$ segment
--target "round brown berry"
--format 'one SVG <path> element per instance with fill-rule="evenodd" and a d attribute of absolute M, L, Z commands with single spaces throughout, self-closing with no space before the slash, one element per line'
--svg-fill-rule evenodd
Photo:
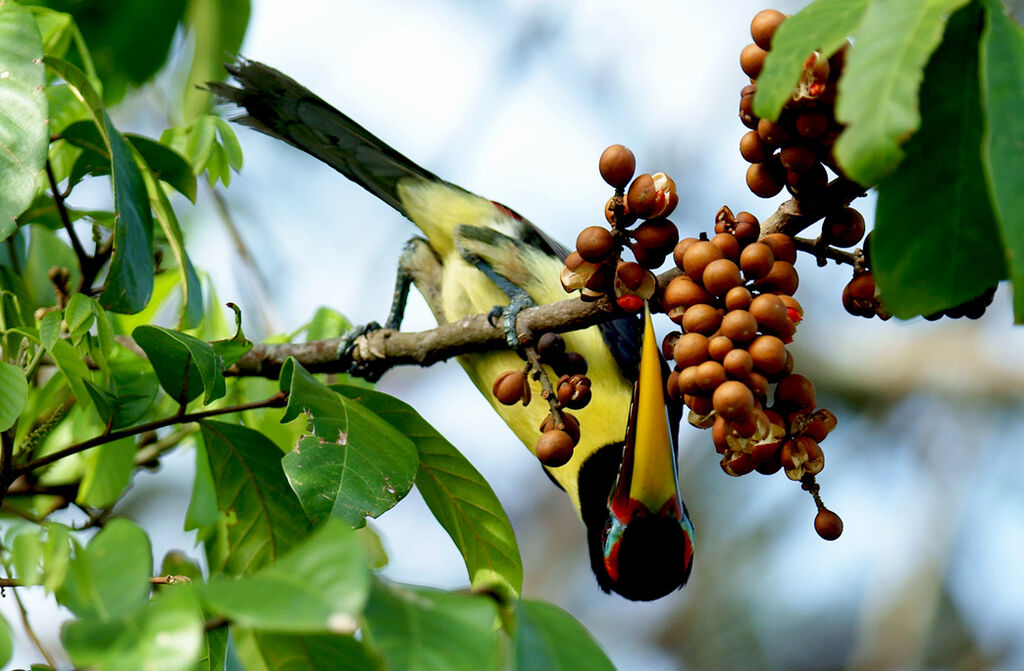
<path fill-rule="evenodd" d="M 814 151 L 807 147 L 802 145 L 790 145 L 782 148 L 779 154 L 779 158 L 782 165 L 787 171 L 798 172 L 802 172 L 811 168 L 818 159 Z"/>
<path fill-rule="evenodd" d="M 646 173 L 638 176 L 629 187 L 627 195 L 627 203 L 630 213 L 636 217 L 644 219 L 653 215 L 658 207 L 657 191 L 653 177 Z"/>
<path fill-rule="evenodd" d="M 640 246 L 654 255 L 664 256 L 672 252 L 679 239 L 678 229 L 674 223 L 663 217 L 650 218 L 640 225 L 632 232 L 632 236 Z"/>
<path fill-rule="evenodd" d="M 776 260 L 772 265 L 769 273 L 757 281 L 755 285 L 760 288 L 770 288 L 786 294 L 792 295 L 797 289 L 799 285 L 799 276 L 792 263 L 786 261 Z"/>
<path fill-rule="evenodd" d="M 583 260 L 593 263 L 599 263 L 609 258 L 615 247 L 615 241 L 613 235 L 607 228 L 599 226 L 591 226 L 582 230 L 577 238 L 576 245 L 577 251 Z"/>
<path fill-rule="evenodd" d="M 828 509 L 822 508 L 817 514 L 814 521 L 814 526 L 816 531 L 821 538 L 831 541 L 839 538 L 843 530 L 843 524 L 841 518 L 835 513 Z"/>
<path fill-rule="evenodd" d="M 786 364 L 786 351 L 784 343 L 777 337 L 770 335 L 762 335 L 754 339 L 748 347 L 748 351 L 752 358 L 756 370 L 765 375 L 772 375 L 782 370 Z"/>
<path fill-rule="evenodd" d="M 531 392 L 526 375 L 522 371 L 514 370 L 501 373 L 495 380 L 492 386 L 492 393 L 499 402 L 506 405 L 513 405 L 521 400 L 525 406 L 530 402 Z"/>
<path fill-rule="evenodd" d="M 750 28 L 751 36 L 755 43 L 763 49 L 769 50 L 771 39 L 776 30 L 786 17 L 786 15 L 779 11 L 774 9 L 766 9 L 759 12 L 753 17 Z"/>
<path fill-rule="evenodd" d="M 773 253 L 774 260 L 786 261 L 792 264 L 796 262 L 797 252 L 796 248 L 791 238 L 787 235 L 783 233 L 773 233 L 762 238 L 758 241 L 769 246 Z"/>
<path fill-rule="evenodd" d="M 703 334 L 694 332 L 684 334 L 677 339 L 673 351 L 672 357 L 677 365 L 682 368 L 698 365 L 709 359 L 709 339 Z"/>
<path fill-rule="evenodd" d="M 552 430 L 542 433 L 536 444 L 535 451 L 537 457 L 545 466 L 554 467 L 561 466 L 569 462 L 573 454 L 573 439 L 564 431 Z"/>
<path fill-rule="evenodd" d="M 744 380 L 750 375 L 753 369 L 753 360 L 749 353 L 745 350 L 736 348 L 727 354 L 722 362 L 724 368 L 729 376 L 737 379 Z"/>
<path fill-rule="evenodd" d="M 758 323 L 751 313 L 745 310 L 733 310 L 724 315 L 721 326 L 721 333 L 734 342 L 739 343 L 745 343 L 751 340 L 756 336 L 758 328 Z"/>
<path fill-rule="evenodd" d="M 599 167 L 602 178 L 611 186 L 617 189 L 622 189 L 628 184 L 634 173 L 636 164 L 633 152 L 621 144 L 613 144 L 606 148 L 600 158 Z"/>
<path fill-rule="evenodd" d="M 721 311 L 710 305 L 704 304 L 696 304 L 686 309 L 683 315 L 681 324 L 685 332 L 689 333 L 692 332 L 710 335 L 717 331 L 720 325 L 722 317 Z"/>
<path fill-rule="evenodd" d="M 811 380 L 800 374 L 790 374 L 778 382 L 775 391 L 775 404 L 789 407 L 802 409 L 807 408 L 812 409 L 816 406 L 815 389 Z"/>
<path fill-rule="evenodd" d="M 769 198 L 778 194 L 782 189 L 784 185 L 784 175 L 778 175 L 777 172 L 770 167 L 771 163 L 754 163 L 749 166 L 746 173 L 746 182 L 750 190 L 759 197 L 764 198 Z"/>
<path fill-rule="evenodd" d="M 720 385 L 725 382 L 727 378 L 725 370 L 721 363 L 709 360 L 697 366 L 696 375 L 696 385 L 704 392 L 712 392 Z"/>
<path fill-rule="evenodd" d="M 724 255 L 720 248 L 709 241 L 699 241 L 690 246 L 683 255 L 683 269 L 687 276 L 696 282 L 701 282 L 705 268 L 712 262 L 716 260 L 723 259 Z"/>
<path fill-rule="evenodd" d="M 708 353 L 711 359 L 721 363 L 724 359 L 728 352 L 732 351 L 734 346 L 732 341 L 726 335 L 715 335 L 708 340 Z"/>
<path fill-rule="evenodd" d="M 760 73 L 763 66 L 767 51 L 756 44 L 752 43 L 744 47 L 740 55 L 740 63 L 742 71 L 752 79 L 756 79 Z"/>
<path fill-rule="evenodd" d="M 741 100 L 739 108 L 739 116 L 742 123 L 748 128 L 752 130 L 757 130 L 759 119 L 753 112 L 753 102 L 756 89 L 756 85 L 748 85 L 741 90 Z"/>
<path fill-rule="evenodd" d="M 752 296 L 749 290 L 741 286 L 732 288 L 727 292 L 724 298 L 724 304 L 727 310 L 744 310 L 748 308 L 752 300 Z"/>
<path fill-rule="evenodd" d="M 556 427 L 554 419 L 551 414 L 547 415 L 540 426 L 540 431 L 543 433 L 554 430 L 561 430 L 566 432 L 572 440 L 573 445 L 577 444 L 580 438 L 580 426 L 578 420 L 572 415 L 565 411 L 561 411 L 561 415 L 563 420 L 563 428 L 559 429 Z"/>
<path fill-rule="evenodd" d="M 702 282 L 707 290 L 715 296 L 723 296 L 732 288 L 742 285 L 742 280 L 739 268 L 736 263 L 726 258 L 722 258 L 710 262 L 705 268 L 702 274 Z"/>
<path fill-rule="evenodd" d="M 757 322 L 762 331 L 774 334 L 784 328 L 784 322 L 788 319 L 785 306 L 779 297 L 771 294 L 761 294 L 752 300 L 749 310 Z"/>
<path fill-rule="evenodd" d="M 756 131 L 752 130 L 746 133 L 741 137 L 740 146 L 740 152 L 742 157 L 749 163 L 757 163 L 764 162 L 770 154 L 771 150 L 764 143 Z"/>
<path fill-rule="evenodd" d="M 822 235 L 828 244 L 843 248 L 855 246 L 863 237 L 865 232 L 865 223 L 863 218 L 857 210 L 852 208 L 843 208 L 826 216 L 822 229 Z"/>
<path fill-rule="evenodd" d="M 722 250 L 725 258 L 735 262 L 738 260 L 740 252 L 740 245 L 735 236 L 729 233 L 721 233 L 715 235 L 710 241 Z"/>
<path fill-rule="evenodd" d="M 758 279 L 763 277 L 769 273 L 773 264 L 775 259 L 770 247 L 760 242 L 756 242 L 748 245 L 744 248 L 740 256 L 740 266 L 746 279 Z"/>
<path fill-rule="evenodd" d="M 746 385 L 739 381 L 731 380 L 722 383 L 715 389 L 712 400 L 716 412 L 727 420 L 738 422 L 748 419 L 752 415 L 754 404 L 754 398 L 752 393 Z"/>

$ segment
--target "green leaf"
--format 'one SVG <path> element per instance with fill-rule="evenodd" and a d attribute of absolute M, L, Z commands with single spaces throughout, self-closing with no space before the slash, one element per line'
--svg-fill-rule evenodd
<path fill-rule="evenodd" d="M 1005 14 L 1002 3 L 992 0 L 985 0 L 986 22 L 981 38 L 980 60 L 981 90 L 985 119 L 982 149 L 982 159 L 993 208 L 999 223 L 1010 276 L 1013 282 L 1014 312 L 1016 324 L 1024 323 L 1024 172 L 1019 167 L 1021 152 L 1024 147 L 1024 126 L 1021 122 L 1021 111 L 1024 105 L 1024 29 Z"/>
<path fill-rule="evenodd" d="M 342 314 L 328 307 L 321 306 L 316 311 L 312 319 L 306 327 L 306 342 L 321 340 L 340 336 L 352 328 L 350 321 Z"/>
<path fill-rule="evenodd" d="M 370 579 L 366 556 L 352 530 L 339 521 L 329 520 L 281 558 L 256 572 L 239 578 L 214 575 L 202 589 L 202 601 L 212 613 L 224 616 L 239 625 L 263 630 L 302 633 L 324 632 L 350 634 L 355 632 L 370 589 Z M 262 595 L 259 599 L 252 599 L 254 594 Z"/>
<path fill-rule="evenodd" d="M 374 570 L 378 570 L 387 566 L 388 562 L 388 556 L 383 543 L 379 535 L 373 527 L 367 522 L 362 528 L 356 529 L 355 533 L 361 544 L 368 559 L 370 568 Z"/>
<path fill-rule="evenodd" d="M 17 578 L 21 584 L 29 586 L 42 584 L 44 567 L 43 563 L 44 551 L 44 545 L 40 535 L 39 528 L 26 531 L 15 536 L 10 545 L 11 557 Z"/>
<path fill-rule="evenodd" d="M 58 369 L 67 379 L 77 402 L 87 408 L 91 397 L 83 381 L 90 379 L 91 375 L 85 363 L 66 340 L 58 339 L 48 350 Z"/>
<path fill-rule="evenodd" d="M 212 526 L 218 521 L 220 514 L 217 503 L 217 492 L 210 466 L 209 458 L 204 444 L 200 442 L 196 445 L 195 458 L 195 472 L 193 488 L 185 519 L 184 529 L 188 531 L 196 529 L 205 529 Z"/>
<path fill-rule="evenodd" d="M 39 323 L 39 336 L 41 344 L 48 349 L 52 349 L 54 345 L 61 338 L 61 331 L 62 315 L 58 309 L 45 313 Z"/>
<path fill-rule="evenodd" d="M 837 120 L 847 126 L 834 145 L 835 157 L 846 175 L 859 184 L 872 186 L 894 169 L 904 156 L 900 146 L 919 128 L 921 121 L 919 109 L 928 109 L 917 101 L 925 65 L 941 40 L 947 20 L 952 12 L 963 6 L 968 0 L 922 0 L 917 2 L 872 2 L 857 30 L 855 46 L 850 51 L 839 84 L 835 113 Z"/>
<path fill-rule="evenodd" d="M 221 528 L 215 537 L 207 542 L 208 563 L 211 572 L 220 571 L 231 577 L 253 572 L 268 563 L 276 560 L 309 534 L 311 525 L 281 471 L 281 451 L 260 433 L 239 425 L 205 420 L 201 424 L 203 441 L 209 458 L 213 480 L 217 488 L 218 507 L 222 513 Z"/>
<path fill-rule="evenodd" d="M 978 30 L 981 9 L 973 3 L 950 18 L 945 40 L 929 64 L 921 96 L 924 118 L 919 132 L 906 144 L 906 159 L 897 170 L 879 185 L 875 227 L 871 245 L 872 269 L 885 306 L 893 315 L 903 318 L 930 313 L 960 304 L 979 295 L 1005 277 L 1005 259 L 998 243 L 999 233 L 991 210 L 981 162 L 983 120 L 979 97 L 978 64 Z"/>
<path fill-rule="evenodd" d="M 349 426 L 347 407 L 339 394 L 321 383 L 290 356 L 283 365 L 279 379 L 280 390 L 289 394 L 288 402 L 281 423 L 293 421 L 300 413 L 306 414 L 308 430 L 323 441 L 344 444 Z"/>
<path fill-rule="evenodd" d="M 209 81 L 220 81 L 227 75 L 223 65 L 228 55 L 239 53 L 250 15 L 250 0 L 192 0 L 188 5 L 185 22 L 194 39 L 194 49 L 189 72 L 185 83 L 183 99 L 184 117 L 187 122 L 208 111 L 212 107 L 210 93 L 202 87 Z"/>
<path fill-rule="evenodd" d="M 48 592 L 53 593 L 63 584 L 67 575 L 71 560 L 72 541 L 69 528 L 63 524 L 55 523 L 48 523 L 44 526 L 47 530 L 47 538 L 44 548 L 43 560 L 44 570 L 43 587 Z"/>
<path fill-rule="evenodd" d="M 114 620 L 80 620 L 69 622 L 62 629 L 61 639 L 72 661 L 78 666 L 86 666 L 102 671 L 136 671 L 140 669 L 158 671 L 192 671 L 199 660 L 203 639 L 203 623 L 194 591 L 189 585 L 174 585 L 160 591 L 158 595 L 143 608 Z"/>
<path fill-rule="evenodd" d="M 14 425 L 26 405 L 28 394 L 28 387 L 24 372 L 20 367 L 0 361 L 0 431 L 5 431 Z"/>
<path fill-rule="evenodd" d="M 31 241 L 29 247 L 22 277 L 29 300 L 27 313 L 32 314 L 33 306 L 50 307 L 56 305 L 54 286 L 48 275 L 50 268 L 61 267 L 70 270 L 69 286 L 73 288 L 78 286 L 81 280 L 77 257 L 71 248 L 51 231 L 40 225 L 30 225 L 29 229 Z"/>
<path fill-rule="evenodd" d="M 278 634 L 233 627 L 232 631 L 236 648 L 245 668 L 251 671 L 333 671 L 337 669 L 348 671 L 385 671 L 382 663 L 367 647 L 364 643 L 350 636 L 326 635 L 304 635 Z"/>
<path fill-rule="evenodd" d="M 539 601 L 523 599 L 516 604 L 517 626 L 514 644 L 515 648 L 516 669 L 520 671 L 572 671 L 585 668 L 589 671 L 614 671 L 614 666 L 583 626 L 568 613 L 554 605 Z"/>
<path fill-rule="evenodd" d="M 153 568 L 152 552 L 148 538 L 143 530 L 128 520 L 118 518 L 109 521 L 84 550 L 79 546 L 70 564 L 67 578 L 58 592 L 58 601 L 79 617 L 112 620 L 132 612 L 145 602 L 149 591 Z"/>
<path fill-rule="evenodd" d="M 120 498 L 130 483 L 135 464 L 134 459 L 137 450 L 132 436 L 91 448 L 85 455 L 85 472 L 75 502 L 82 505 L 100 508 L 113 504 Z"/>
<path fill-rule="evenodd" d="M 202 295 L 200 281 L 185 248 L 184 237 L 176 215 L 164 191 L 159 185 L 151 166 L 144 168 L 143 173 L 154 214 L 163 231 L 177 263 L 179 280 L 182 295 L 178 328 L 191 328 L 197 326 L 202 320 L 203 314 Z M 193 179 L 192 190 L 194 195 L 195 186 L 191 168 L 185 164 L 186 176 Z M 164 147 L 162 145 L 151 143 L 155 146 Z M 164 150 L 173 153 L 169 148 Z"/>
<path fill-rule="evenodd" d="M 91 298 L 83 294 L 75 293 L 69 301 L 64 313 L 64 320 L 73 344 L 77 345 L 92 326 L 96 315 L 94 311 Z"/>
<path fill-rule="evenodd" d="M 91 55 L 98 75 L 104 82 L 104 101 L 114 103 L 122 98 L 129 86 L 138 86 L 150 80 L 165 62 L 185 9 L 186 0 L 47 0 L 46 4 L 56 10 L 68 12 L 74 16 L 84 38 L 84 43 L 93 46 L 95 50 Z"/>
<path fill-rule="evenodd" d="M 5 618 L 0 617 L 0 666 L 6 665 L 13 653 L 13 642 L 9 626 Z"/>
<path fill-rule="evenodd" d="M 29 6 L 41 35 L 45 54 L 61 58 L 65 55 L 72 41 L 75 28 L 73 18 L 67 13 L 54 11 L 48 8 L 39 6 Z"/>
<path fill-rule="evenodd" d="M 759 117 L 776 120 L 800 79 L 805 61 L 814 50 L 821 52 L 820 58 L 827 59 L 845 45 L 847 38 L 853 35 L 869 5 L 869 0 L 817 0 L 783 21 L 772 38 L 771 49 L 768 53 L 761 73 L 757 79 L 757 91 L 754 103 L 754 113 Z"/>
<path fill-rule="evenodd" d="M 68 84 L 71 91 L 85 106 L 92 118 L 95 125 L 103 137 L 109 153 L 109 140 L 107 133 L 106 113 L 104 109 L 103 102 L 92 80 L 75 65 L 62 59 L 51 56 L 44 56 L 43 63 Z"/>
<path fill-rule="evenodd" d="M 376 517 L 398 503 L 411 489 L 417 467 L 416 449 L 412 442 L 387 422 L 320 383 L 292 359 L 288 359 L 282 370 L 282 385 L 290 379 L 288 405 L 284 419 L 294 418 L 300 410 L 308 415 L 313 435 L 305 436 L 293 450 L 283 458 L 282 464 L 289 482 L 314 525 L 329 517 L 339 517 L 354 526 L 363 526 L 365 516 Z"/>
<path fill-rule="evenodd" d="M 243 165 L 243 155 L 241 145 L 238 140 L 233 127 L 223 119 L 216 117 L 216 124 L 221 145 L 224 150 L 225 156 L 230 167 L 236 171 L 240 171 Z M 227 71 L 222 68 L 222 73 Z"/>
<path fill-rule="evenodd" d="M 205 170 L 214 152 L 216 144 L 216 117 L 209 115 L 203 115 L 196 119 L 186 130 L 187 135 L 185 155 L 192 165 L 194 173 L 198 176 Z"/>
<path fill-rule="evenodd" d="M 164 390 L 176 401 L 185 403 L 194 399 L 203 391 L 205 405 L 225 394 L 225 385 L 220 362 L 211 345 L 185 333 L 155 326 L 144 325 L 136 328 L 132 333 L 133 339 L 146 353 Z"/>
<path fill-rule="evenodd" d="M 112 184 L 116 217 L 113 244 L 113 253 L 104 287 L 99 299 L 104 308 L 116 312 L 135 313 L 141 311 L 149 301 L 153 291 L 154 264 L 153 255 L 153 222 L 145 182 L 128 144 L 104 114 L 112 160 Z"/>
<path fill-rule="evenodd" d="M 505 579 L 517 594 L 522 589 L 523 573 L 519 550 L 512 527 L 498 499 L 485 479 L 459 451 L 408 405 L 383 393 L 352 386 L 338 386 L 337 389 L 400 430 L 414 442 L 419 454 L 419 465 L 415 483 L 431 511 L 453 540 L 463 557 L 471 580 L 475 586 L 498 575 Z"/>
<path fill-rule="evenodd" d="M 111 427 L 113 429 L 129 426 L 139 421 L 153 405 L 159 388 L 157 377 L 147 362 L 124 348 L 119 346 L 111 358 L 111 382 L 115 401 L 112 405 L 113 417 Z"/>
<path fill-rule="evenodd" d="M 221 357 L 225 368 L 229 367 L 251 350 L 253 346 L 252 342 L 245 338 L 241 324 L 241 309 L 236 305 L 230 302 L 226 304 L 233 310 L 235 319 L 235 333 L 231 338 L 215 341 L 211 343 L 216 353 Z"/>
<path fill-rule="evenodd" d="M 217 627 L 204 632 L 204 637 L 196 671 L 224 671 L 226 660 L 228 633 L 228 627 Z M 198 562 L 188 557 L 178 550 L 172 550 L 166 554 L 161 564 L 160 575 L 186 576 L 195 582 L 201 582 L 203 578 L 203 572 Z M 209 616 L 204 611 L 204 617 Z"/>
<path fill-rule="evenodd" d="M 479 671 L 498 668 L 498 639 L 495 624 L 497 616 L 495 601 L 487 597 L 420 589 L 405 589 L 375 579 L 366 610 L 364 632 L 383 657 L 392 671 Z"/>
<path fill-rule="evenodd" d="M 43 48 L 41 36 L 30 12 L 17 2 L 0 2 L 0 70 L 4 75 L 0 81 L 0 182 L 3 186 L 3 196 L 0 200 L 0 242 L 16 230 L 15 218 L 30 205 L 36 193 L 36 179 L 46 160 L 49 130 L 47 123 L 48 102 L 43 90 L 45 83 L 45 72 L 42 64 Z"/>
<path fill-rule="evenodd" d="M 191 201 L 195 203 L 197 181 L 187 160 L 175 150 L 147 137 L 133 134 L 124 134 L 126 138 L 141 157 L 143 161 L 157 179 L 168 184 Z"/>

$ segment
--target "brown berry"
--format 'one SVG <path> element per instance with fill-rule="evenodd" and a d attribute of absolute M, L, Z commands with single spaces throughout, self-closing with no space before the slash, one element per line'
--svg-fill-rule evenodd
<path fill-rule="evenodd" d="M 721 233 L 715 235 L 710 241 L 721 249 L 725 258 L 735 262 L 738 260 L 740 252 L 740 245 L 735 236 L 729 233 Z"/>
<path fill-rule="evenodd" d="M 662 217 L 650 218 L 640 225 L 632 232 L 632 236 L 641 247 L 655 255 L 664 256 L 672 252 L 679 239 L 678 229 L 674 223 Z"/>
<path fill-rule="evenodd" d="M 721 311 L 708 304 L 696 304 L 686 309 L 682 317 L 681 324 L 685 332 L 689 333 L 693 332 L 711 336 L 710 335 L 717 331 L 721 323 L 722 315 Z"/>
<path fill-rule="evenodd" d="M 578 421 L 572 414 L 562 410 L 561 414 L 563 421 L 563 427 L 559 429 L 556 426 L 552 415 L 548 414 L 545 418 L 540 426 L 540 430 L 542 433 L 554 430 L 559 430 L 565 431 L 569 435 L 572 440 L 573 445 L 577 444 L 580 438 L 580 426 Z"/>
<path fill-rule="evenodd" d="M 817 112 L 807 112 L 797 116 L 795 123 L 796 130 L 802 136 L 811 139 L 817 138 L 824 134 L 829 126 L 829 118 L 824 114 Z"/>
<path fill-rule="evenodd" d="M 796 262 L 797 252 L 796 248 L 791 238 L 787 235 L 783 233 L 774 233 L 761 238 L 759 242 L 768 245 L 773 252 L 774 260 L 779 261 L 779 260 L 788 262 L 792 264 Z"/>
<path fill-rule="evenodd" d="M 757 130 L 759 119 L 753 112 L 753 102 L 756 89 L 756 85 L 748 85 L 741 90 L 741 100 L 739 108 L 739 117 L 744 126 L 752 130 Z"/>
<path fill-rule="evenodd" d="M 552 430 L 542 433 L 536 444 L 535 451 L 537 457 L 545 466 L 554 467 L 561 466 L 569 462 L 573 454 L 573 439 L 564 431 Z"/>
<path fill-rule="evenodd" d="M 681 275 L 672 279 L 666 287 L 662 297 L 663 305 L 667 311 L 670 318 L 678 324 L 682 322 L 683 314 L 686 309 L 695 305 L 710 303 L 713 299 L 710 293 L 702 286 L 685 275 Z"/>
<path fill-rule="evenodd" d="M 727 292 L 724 298 L 724 304 L 727 310 L 744 310 L 748 308 L 751 302 L 752 298 L 750 291 L 742 286 L 732 288 Z"/>
<path fill-rule="evenodd" d="M 697 375 L 698 365 L 693 365 L 680 370 L 677 384 L 680 391 L 683 395 L 693 395 L 699 393 L 700 389 L 697 383 Z"/>
<path fill-rule="evenodd" d="M 531 392 L 526 375 L 522 371 L 514 370 L 501 373 L 495 380 L 492 386 L 492 392 L 495 398 L 504 405 L 513 405 L 522 399 L 524 407 L 530 402 Z"/>
<path fill-rule="evenodd" d="M 743 247 L 757 240 L 760 235 L 760 226 L 756 217 L 748 212 L 741 212 L 736 215 L 736 218 L 733 232 L 742 247 Z"/>
<path fill-rule="evenodd" d="M 752 43 L 744 47 L 740 55 L 740 63 L 742 71 L 752 79 L 756 79 L 760 73 L 763 66 L 767 51 L 756 44 Z"/>
<path fill-rule="evenodd" d="M 746 385 L 739 381 L 731 380 L 721 383 L 715 390 L 713 396 L 713 404 L 716 411 L 719 415 L 730 421 L 739 422 L 749 419 L 753 411 L 754 405 L 754 398 L 752 393 Z"/>
<path fill-rule="evenodd" d="M 710 358 L 721 363 L 729 352 L 733 350 L 734 346 L 732 341 L 724 335 L 717 335 L 710 338 L 708 342 L 708 353 Z"/>
<path fill-rule="evenodd" d="M 630 186 L 627 195 L 627 204 L 631 214 L 642 219 L 652 216 L 659 207 L 657 191 L 653 177 L 646 173 L 635 178 Z"/>
<path fill-rule="evenodd" d="M 758 328 L 758 323 L 751 313 L 745 310 L 732 310 L 724 315 L 721 326 L 721 333 L 732 341 L 738 343 L 745 343 L 751 340 L 756 336 Z"/>
<path fill-rule="evenodd" d="M 742 285 L 742 280 L 739 268 L 736 263 L 726 258 L 722 258 L 709 262 L 702 273 L 702 281 L 706 289 L 715 296 L 723 296 L 732 288 Z"/>
<path fill-rule="evenodd" d="M 695 243 L 699 241 L 697 238 L 688 237 L 679 241 L 673 249 L 673 259 L 677 267 L 681 270 L 683 269 L 683 262 L 682 260 L 686 250 Z"/>
<path fill-rule="evenodd" d="M 696 375 L 696 383 L 700 390 L 706 393 L 714 391 L 718 386 L 725 382 L 727 378 L 725 370 L 721 363 L 709 360 L 697 366 Z"/>
<path fill-rule="evenodd" d="M 834 512 L 823 507 L 817 514 L 814 521 L 814 527 L 819 536 L 825 540 L 831 541 L 839 538 L 843 530 L 843 524 L 841 518 Z"/>
<path fill-rule="evenodd" d="M 710 414 L 713 410 L 713 403 L 710 395 L 686 395 L 683 402 L 696 414 L 700 416 L 705 416 Z"/>
<path fill-rule="evenodd" d="M 775 406 L 781 405 L 791 408 L 797 408 L 802 409 L 806 408 L 813 409 L 816 405 L 814 384 L 805 376 L 797 374 L 790 374 L 778 382 L 775 391 Z"/>
<path fill-rule="evenodd" d="M 749 163 L 757 163 L 764 162 L 770 154 L 771 150 L 764 143 L 756 131 L 752 130 L 743 135 L 739 144 L 741 156 Z"/>
<path fill-rule="evenodd" d="M 825 217 L 821 234 L 828 244 L 842 248 L 853 247 L 863 238 L 865 231 L 865 223 L 863 218 L 857 210 L 852 208 L 843 208 Z"/>
<path fill-rule="evenodd" d="M 705 268 L 712 262 L 719 259 L 723 259 L 724 255 L 720 248 L 709 241 L 699 241 L 690 246 L 683 256 L 683 269 L 687 276 L 697 282 L 701 282 Z"/>
<path fill-rule="evenodd" d="M 539 356 L 543 361 L 547 362 L 560 359 L 565 355 L 566 349 L 566 345 L 563 338 L 560 334 L 553 332 L 546 332 L 537 340 L 536 349 Z"/>
<path fill-rule="evenodd" d="M 761 330 L 766 333 L 775 334 L 785 328 L 784 324 L 788 319 L 785 306 L 780 298 L 772 294 L 761 294 L 752 300 L 749 310 L 755 319 Z"/>
<path fill-rule="evenodd" d="M 789 137 L 789 132 L 784 124 L 778 122 L 774 122 L 768 119 L 763 118 L 759 120 L 757 131 L 760 138 L 768 147 L 778 147 L 786 143 Z"/>
<path fill-rule="evenodd" d="M 756 242 L 748 245 L 744 248 L 740 256 L 740 266 L 746 279 L 758 279 L 763 277 L 769 273 L 774 262 L 774 255 L 770 247 L 760 242 Z"/>
<path fill-rule="evenodd" d="M 600 158 L 599 167 L 602 178 L 611 186 L 617 189 L 622 189 L 628 184 L 634 173 L 636 164 L 633 152 L 621 144 L 613 144 L 606 148 Z"/>
<path fill-rule="evenodd" d="M 746 173 L 746 182 L 752 193 L 762 198 L 769 198 L 778 194 L 782 189 L 784 185 L 784 175 L 780 176 L 773 170 L 769 167 L 770 163 L 754 163 L 749 166 Z"/>
<path fill-rule="evenodd" d="M 774 9 L 766 9 L 759 12 L 753 17 L 750 29 L 752 38 L 757 45 L 763 49 L 769 50 L 771 39 L 776 30 L 786 17 L 786 15 L 779 11 Z"/>
<path fill-rule="evenodd" d="M 797 289 L 799 285 L 799 276 L 792 263 L 786 261 L 776 260 L 772 265 L 768 274 L 755 282 L 755 286 L 762 288 L 770 288 L 786 294 L 792 295 Z"/>
<path fill-rule="evenodd" d="M 592 263 L 599 263 L 609 259 L 615 247 L 615 241 L 613 235 L 607 228 L 599 226 L 591 226 L 582 230 L 577 238 L 576 249 L 582 259 Z"/>
<path fill-rule="evenodd" d="M 695 366 L 709 359 L 709 340 L 706 336 L 699 333 L 686 333 L 678 338 L 673 349 L 672 358 L 680 368 Z"/>
<path fill-rule="evenodd" d="M 727 374 L 731 377 L 745 381 L 753 370 L 753 360 L 749 353 L 745 350 L 736 348 L 727 354 L 722 362 Z"/>
<path fill-rule="evenodd" d="M 782 148 L 779 154 L 779 158 L 782 165 L 787 171 L 802 172 L 811 168 L 818 159 L 814 151 L 807 147 L 802 145 L 790 145 Z"/>
<path fill-rule="evenodd" d="M 756 370 L 765 375 L 771 375 L 782 370 L 786 364 L 786 351 L 784 343 L 777 337 L 770 335 L 762 335 L 754 339 L 748 347 L 748 351 L 752 358 Z"/>

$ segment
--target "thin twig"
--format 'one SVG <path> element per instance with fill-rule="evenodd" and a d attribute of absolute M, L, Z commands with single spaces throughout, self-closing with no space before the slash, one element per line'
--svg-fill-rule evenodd
<path fill-rule="evenodd" d="M 47 158 L 45 167 L 55 205 L 62 223 L 68 234 L 84 275 L 87 265 L 91 264 L 92 258 L 85 250 L 73 226 L 70 216 L 66 207 L 64 195 L 60 192 L 51 163 Z"/>
<path fill-rule="evenodd" d="M 17 476 L 96 446 L 175 424 L 197 421 L 210 417 L 247 410 L 269 407 L 282 407 L 285 403 L 287 396 L 284 392 L 280 392 L 269 398 L 261 401 L 184 414 L 179 414 L 141 425 L 103 434 L 41 457 L 13 470 L 13 474 Z"/>
<path fill-rule="evenodd" d="M 52 668 L 58 668 L 55 659 L 41 643 L 29 621 L 27 610 L 17 590 L 12 590 L 15 601 L 18 607 L 22 624 L 26 634 L 40 652 L 47 663 Z"/>
<path fill-rule="evenodd" d="M 831 259 L 841 264 L 848 264 L 852 266 L 856 266 L 858 257 L 860 253 L 859 250 L 852 252 L 848 252 L 826 245 L 819 244 L 817 241 L 804 238 L 792 237 L 796 249 L 820 258 L 826 258 Z"/>

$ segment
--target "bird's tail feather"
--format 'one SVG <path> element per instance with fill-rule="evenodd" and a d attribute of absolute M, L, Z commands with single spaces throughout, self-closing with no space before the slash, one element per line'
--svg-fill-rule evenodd
<path fill-rule="evenodd" d="M 261 63 L 242 59 L 226 67 L 238 83 L 238 87 L 216 82 L 209 82 L 208 88 L 219 97 L 244 109 L 245 114 L 236 119 L 266 134 L 281 139 L 328 164 L 351 180 L 359 184 L 404 215 L 408 216 L 397 191 L 399 182 L 410 177 L 429 182 L 441 182 L 439 178 L 411 161 L 344 114 L 286 75 Z"/>

